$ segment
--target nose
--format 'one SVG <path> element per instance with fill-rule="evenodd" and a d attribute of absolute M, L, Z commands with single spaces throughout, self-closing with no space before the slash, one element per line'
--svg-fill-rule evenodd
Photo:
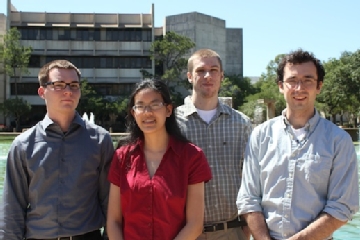
<path fill-rule="evenodd" d="M 300 81 L 300 80 L 296 82 L 295 89 L 302 89 L 304 85 L 303 81 Z"/>
<path fill-rule="evenodd" d="M 63 90 L 64 93 L 68 93 L 72 94 L 72 90 L 70 89 L 70 85 L 66 85 L 64 89 Z"/>
<path fill-rule="evenodd" d="M 211 77 L 210 71 L 205 71 L 204 79 L 205 78 Z"/>

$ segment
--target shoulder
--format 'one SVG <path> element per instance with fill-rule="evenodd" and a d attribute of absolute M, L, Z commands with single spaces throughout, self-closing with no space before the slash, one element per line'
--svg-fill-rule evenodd
<path fill-rule="evenodd" d="M 283 121 L 283 120 L 282 116 L 278 116 L 268 120 L 257 126 L 253 129 L 252 135 L 258 135 L 256 136 L 262 135 L 266 135 L 271 136 L 268 134 L 279 132 L 279 130 L 285 128 L 285 124 Z"/>
<path fill-rule="evenodd" d="M 89 121 L 84 121 L 85 123 L 85 128 L 87 132 L 88 132 L 90 136 L 95 137 L 101 141 L 106 140 L 111 140 L 111 137 L 108 131 L 102 127 L 93 123 L 87 122 Z"/>
<path fill-rule="evenodd" d="M 343 129 L 339 127 L 332 122 L 322 117 L 320 117 L 319 121 L 319 125 L 318 127 L 320 132 L 324 132 L 322 133 L 327 137 L 325 138 L 330 140 L 333 139 L 333 141 L 337 142 L 341 143 L 339 142 L 345 143 L 342 141 L 351 142 L 352 144 L 352 140 L 350 134 L 348 133 Z"/>
<path fill-rule="evenodd" d="M 251 121 L 249 117 L 243 113 L 228 106 L 224 106 L 227 108 L 228 108 L 231 115 L 234 120 L 240 122 L 244 124 L 251 124 Z"/>

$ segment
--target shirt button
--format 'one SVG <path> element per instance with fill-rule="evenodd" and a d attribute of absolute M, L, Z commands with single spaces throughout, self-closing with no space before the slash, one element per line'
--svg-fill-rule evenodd
<path fill-rule="evenodd" d="M 289 215 L 285 214 L 285 218 L 288 218 L 288 216 Z"/>
<path fill-rule="evenodd" d="M 289 198 L 291 197 L 291 194 L 289 193 L 288 192 L 286 196 Z"/>
<path fill-rule="evenodd" d="M 65 159 L 63 158 L 60 159 L 62 160 L 60 161 L 65 162 Z"/>

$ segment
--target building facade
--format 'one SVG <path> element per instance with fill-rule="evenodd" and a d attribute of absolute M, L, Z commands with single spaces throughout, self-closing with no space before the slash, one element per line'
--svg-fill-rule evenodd
<path fill-rule="evenodd" d="M 195 48 L 191 51 L 193 52 L 198 49 L 205 48 L 210 48 L 216 51 L 220 56 L 222 58 L 225 74 L 233 75 L 234 74 L 243 76 L 243 30 L 240 28 L 226 28 L 226 21 L 215 17 L 196 12 L 189 13 L 185 13 L 166 17 L 165 24 L 166 31 L 173 31 L 177 33 L 189 37 L 195 44 Z"/>
<path fill-rule="evenodd" d="M 242 29 L 227 29 L 223 20 L 196 12 L 166 17 L 164 27 L 154 27 L 154 5 L 151 6 L 150 13 L 129 14 L 73 13 L 23 12 L 15 9 L 8 0 L 8 13 L 3 23 L 0 15 L 0 27 L 4 31 L 14 26 L 21 32 L 21 41 L 24 46 L 31 46 L 33 50 L 28 68 L 29 74 L 17 76 L 17 94 L 32 105 L 32 112 L 36 120 L 41 120 L 46 111 L 44 102 L 37 94 L 38 82 L 37 75 L 41 66 L 52 60 L 59 59 L 68 59 L 82 71 L 82 78 L 86 79 L 90 85 L 103 94 L 109 96 L 128 95 L 133 88 L 134 84 L 142 80 L 141 68 L 153 74 L 156 70 L 154 61 L 150 57 L 150 48 L 153 40 L 169 31 L 173 31 L 186 36 L 193 40 L 197 46 L 192 51 L 202 48 L 211 48 L 218 52 L 222 58 L 225 72 L 229 74 L 242 74 Z M 15 91 L 15 79 L 7 77 L 7 82 L 5 75 L 0 72 L 0 83 L 4 89 L 0 94 L 0 103 L 5 99 L 14 97 Z M 5 122 L 0 118 L 0 124 Z"/>

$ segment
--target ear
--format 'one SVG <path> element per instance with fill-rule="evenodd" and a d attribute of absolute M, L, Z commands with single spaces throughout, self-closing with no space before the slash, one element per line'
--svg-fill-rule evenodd
<path fill-rule="evenodd" d="M 130 111 L 132 116 L 135 118 L 135 113 L 133 109 L 130 110 L 132 111 Z"/>
<path fill-rule="evenodd" d="M 220 79 L 221 83 L 224 79 L 224 72 L 222 70 Z"/>
<path fill-rule="evenodd" d="M 41 98 L 45 99 L 44 93 L 45 91 L 44 87 L 40 86 L 38 89 L 38 94 Z"/>
<path fill-rule="evenodd" d="M 171 104 L 169 104 L 166 106 L 167 114 L 167 115 L 165 116 L 170 117 L 173 111 L 173 105 Z"/>
<path fill-rule="evenodd" d="M 323 81 L 319 81 L 317 84 L 317 94 L 320 94 L 323 84 Z"/>
<path fill-rule="evenodd" d="M 278 81 L 277 84 L 279 88 L 279 92 L 283 94 L 284 92 L 284 83 L 282 81 Z"/>
<path fill-rule="evenodd" d="M 191 83 L 192 85 L 192 74 L 189 72 L 187 72 L 187 78 L 190 84 Z"/>

